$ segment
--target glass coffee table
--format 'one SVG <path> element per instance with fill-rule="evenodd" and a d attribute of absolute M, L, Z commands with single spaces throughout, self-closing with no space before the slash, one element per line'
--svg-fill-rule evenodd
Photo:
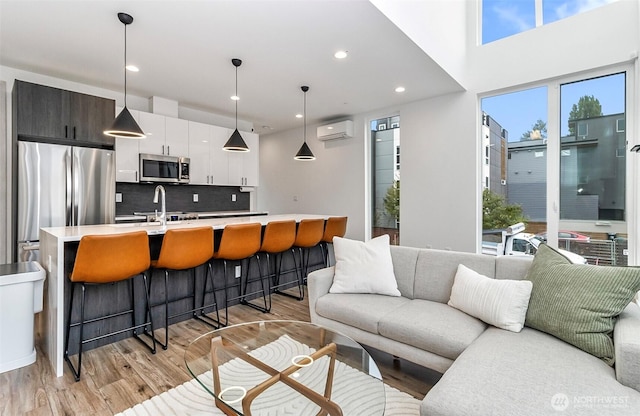
<path fill-rule="evenodd" d="M 227 415 L 293 414 L 298 415 L 383 415 L 385 407 L 384 385 L 376 364 L 363 347 L 350 338 L 311 323 L 292 321 L 260 321 L 225 327 L 200 336 L 187 347 L 184 359 L 189 372 L 207 392 L 211 394 L 216 406 Z"/>

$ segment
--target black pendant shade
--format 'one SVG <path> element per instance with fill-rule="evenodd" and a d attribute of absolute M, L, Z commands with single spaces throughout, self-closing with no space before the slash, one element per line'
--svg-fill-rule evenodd
<path fill-rule="evenodd" d="M 314 155 L 309 147 L 305 141 L 297 153 L 294 158 L 296 160 L 315 160 L 315 156 Z"/>
<path fill-rule="evenodd" d="M 130 138 L 138 139 L 147 137 L 136 122 L 127 107 L 124 107 L 112 124 L 109 129 L 104 131 L 104 134 L 115 137 Z"/>
<path fill-rule="evenodd" d="M 242 60 L 236 58 L 232 59 L 232 63 L 235 67 L 236 75 L 235 80 L 236 84 L 235 89 L 235 109 L 236 127 L 234 131 L 228 140 L 223 147 L 223 150 L 227 151 L 240 152 L 246 152 L 250 151 L 250 150 L 245 141 L 244 141 L 237 128 L 237 105 L 238 101 L 237 88 L 237 71 L 238 67 L 242 64 Z"/>
<path fill-rule="evenodd" d="M 234 151 L 245 152 L 250 151 L 246 143 L 241 136 L 237 128 L 236 128 L 230 137 L 228 141 L 224 144 L 223 150 L 230 151 Z"/>
<path fill-rule="evenodd" d="M 303 139 L 303 143 L 299 150 L 294 157 L 295 160 L 304 161 L 310 161 L 316 159 L 314 155 L 309 147 L 306 142 L 306 94 L 309 89 L 309 86 L 302 86 L 301 89 L 304 95 L 304 107 L 303 114 L 304 122 Z"/>
<path fill-rule="evenodd" d="M 127 107 L 127 71 L 126 67 L 127 63 L 127 50 L 126 27 L 133 22 L 133 18 L 130 14 L 122 13 L 118 13 L 118 18 L 124 26 L 124 107 L 120 113 L 109 128 L 103 132 L 106 135 L 114 137 L 130 138 L 135 139 L 142 139 L 146 137 L 145 133 L 141 129 L 132 116 Z"/>

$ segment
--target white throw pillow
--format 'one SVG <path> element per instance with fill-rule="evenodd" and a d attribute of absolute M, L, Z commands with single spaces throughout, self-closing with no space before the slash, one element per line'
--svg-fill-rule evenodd
<path fill-rule="evenodd" d="M 524 324 L 533 285 L 529 280 L 505 280 L 493 279 L 480 274 L 460 264 L 458 267 L 448 304 L 449 305 L 496 327 L 515 332 L 520 332 Z"/>
<path fill-rule="evenodd" d="M 392 296 L 402 296 L 397 287 L 396 279 L 394 274 L 388 235 L 383 235 L 366 242 L 334 237 L 333 244 L 336 262 L 333 283 L 330 289 L 330 293 L 368 293 Z"/>

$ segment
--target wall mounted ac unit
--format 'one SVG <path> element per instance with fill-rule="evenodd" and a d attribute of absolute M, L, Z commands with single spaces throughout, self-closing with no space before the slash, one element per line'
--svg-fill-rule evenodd
<path fill-rule="evenodd" d="M 353 137 L 353 121 L 349 120 L 338 122 L 327 125 L 317 127 L 317 138 L 322 141 L 342 139 L 349 138 Z"/>

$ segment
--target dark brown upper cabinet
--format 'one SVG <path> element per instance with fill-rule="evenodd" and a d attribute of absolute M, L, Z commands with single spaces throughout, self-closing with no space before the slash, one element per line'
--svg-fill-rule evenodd
<path fill-rule="evenodd" d="M 69 91 L 42 85 L 16 80 L 13 91 L 14 115 L 16 133 L 18 138 L 42 139 L 68 142 L 72 144 L 87 145 L 115 146 L 115 138 L 104 135 L 103 131 L 109 127 L 115 118 L 115 104 L 114 100 Z"/>

